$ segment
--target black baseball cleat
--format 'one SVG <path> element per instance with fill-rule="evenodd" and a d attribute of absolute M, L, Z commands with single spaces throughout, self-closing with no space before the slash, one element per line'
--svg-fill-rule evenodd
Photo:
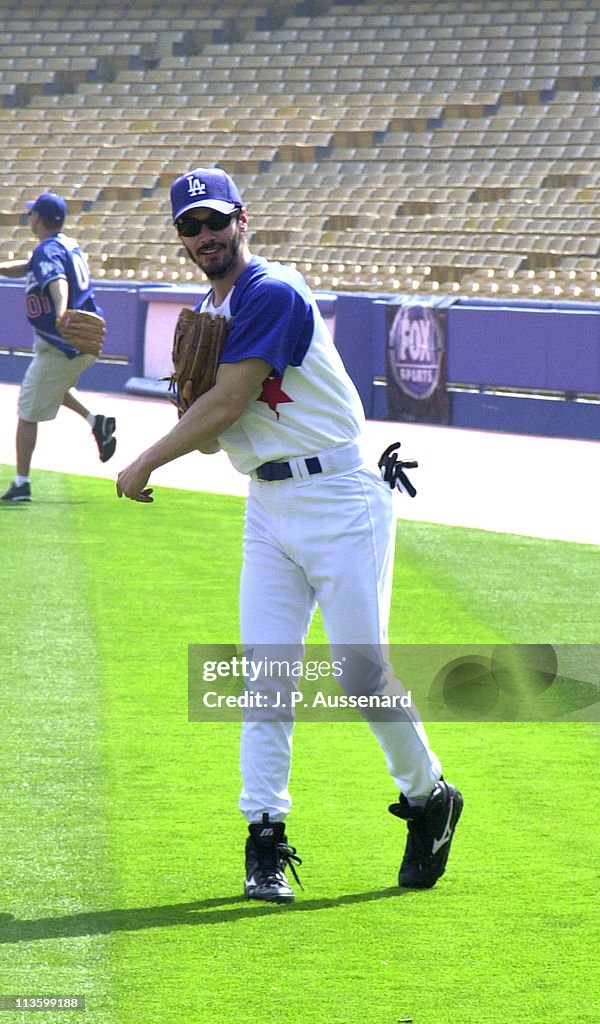
<path fill-rule="evenodd" d="M 402 794 L 399 803 L 389 805 L 389 810 L 393 815 L 407 820 L 408 834 L 406 846 L 398 877 L 400 887 L 424 889 L 431 888 L 444 873 L 455 828 L 463 808 L 462 794 L 454 787 L 440 778 L 424 807 L 412 807 Z"/>
<path fill-rule="evenodd" d="M 18 485 L 13 481 L 7 491 L 2 495 L 0 500 L 13 503 L 20 502 L 31 502 L 32 499 L 30 482 L 28 482 Z"/>
<path fill-rule="evenodd" d="M 297 857 L 295 848 L 288 845 L 284 822 L 270 822 L 268 814 L 263 814 L 262 823 L 249 824 L 249 835 L 246 841 L 245 856 L 246 877 L 244 884 L 244 893 L 247 899 L 252 899 L 278 903 L 291 903 L 294 899 L 294 894 L 285 877 L 285 868 L 289 865 L 295 880 L 302 887 L 294 866 L 303 862 Z"/>
<path fill-rule="evenodd" d="M 112 417 L 105 417 L 102 415 L 96 415 L 92 432 L 98 446 L 100 461 L 104 463 L 108 461 L 113 455 L 116 449 L 117 440 L 114 436 L 116 428 L 116 420 Z"/>

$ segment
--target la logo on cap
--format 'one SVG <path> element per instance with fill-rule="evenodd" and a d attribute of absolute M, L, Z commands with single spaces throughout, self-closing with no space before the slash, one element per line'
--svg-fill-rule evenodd
<path fill-rule="evenodd" d="M 206 192 L 206 184 L 193 177 L 188 177 L 188 192 L 191 197 L 194 197 L 204 195 Z"/>

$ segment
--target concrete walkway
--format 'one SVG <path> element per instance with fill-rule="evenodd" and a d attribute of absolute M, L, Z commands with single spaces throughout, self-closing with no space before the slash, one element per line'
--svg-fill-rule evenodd
<path fill-rule="evenodd" d="M 415 499 L 397 494 L 396 513 L 406 519 L 600 545 L 600 442 L 542 438 L 424 425 L 369 422 L 367 430 L 367 450 L 374 467 L 383 448 L 400 439 L 404 458 L 417 458 L 421 466 L 411 475 L 419 493 Z M 102 465 L 88 427 L 82 419 L 62 408 L 55 422 L 40 424 L 32 474 L 34 501 L 36 496 L 35 468 L 106 478 L 114 482 L 118 472 L 177 422 L 173 407 L 165 400 L 82 392 L 79 398 L 93 411 L 117 417 L 118 451 L 109 463 Z M 151 485 L 245 496 L 248 479 L 235 471 L 223 453 L 213 456 L 189 455 L 154 473 Z M 0 384 L 0 462 L 13 466 L 18 385 Z M 9 471 L 0 485 L 3 491 L 12 478 Z"/>

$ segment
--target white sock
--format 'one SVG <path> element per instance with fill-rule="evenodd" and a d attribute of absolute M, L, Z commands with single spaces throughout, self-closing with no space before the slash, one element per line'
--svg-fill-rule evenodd
<path fill-rule="evenodd" d="M 19 487 L 26 483 L 29 483 L 29 476 L 22 476 L 16 473 L 15 477 L 14 482 L 17 487 Z"/>
<path fill-rule="evenodd" d="M 429 800 L 429 796 L 417 799 L 407 798 L 408 803 L 411 808 L 421 809 L 425 807 Z"/>
<path fill-rule="evenodd" d="M 89 425 L 93 428 L 95 424 L 96 417 L 94 413 L 89 413 L 86 418 L 87 421 Z"/>

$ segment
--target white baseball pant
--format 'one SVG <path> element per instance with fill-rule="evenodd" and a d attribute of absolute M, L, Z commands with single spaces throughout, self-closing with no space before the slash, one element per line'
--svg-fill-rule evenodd
<path fill-rule="evenodd" d="M 330 645 L 386 645 L 391 596 L 395 532 L 391 489 L 365 467 L 349 472 L 278 481 L 251 480 L 246 510 L 240 590 L 240 623 L 243 649 L 252 648 L 256 658 L 266 654 L 270 645 L 300 654 L 315 606 L 319 605 Z M 248 821 L 260 821 L 265 811 L 272 820 L 284 820 L 292 805 L 289 790 L 293 725 L 292 720 L 263 721 L 253 719 L 242 722 L 240 763 L 243 785 L 239 806 Z M 402 721 L 368 721 L 384 753 L 387 766 L 397 789 L 410 799 L 426 798 L 441 776 L 441 765 L 429 746 L 424 726 L 407 711 Z"/>

